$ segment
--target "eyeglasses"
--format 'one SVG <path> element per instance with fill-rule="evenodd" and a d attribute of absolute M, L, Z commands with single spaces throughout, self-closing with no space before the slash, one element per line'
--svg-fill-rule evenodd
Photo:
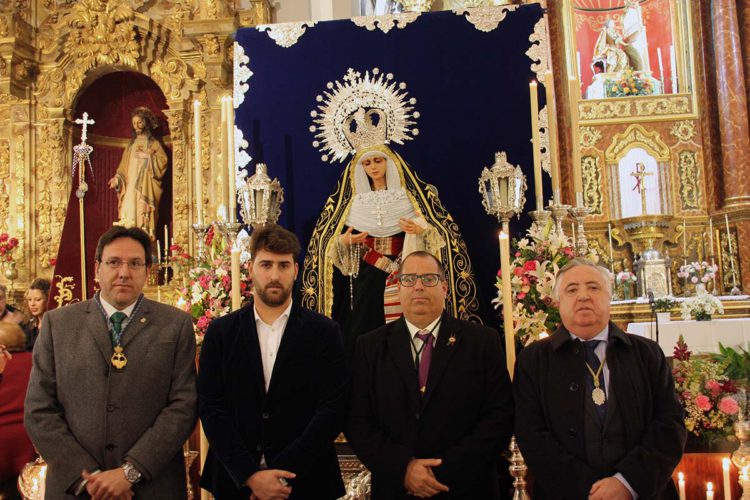
<path fill-rule="evenodd" d="M 441 275 L 436 273 L 429 273 L 427 274 L 402 274 L 399 276 L 399 280 L 402 285 L 407 287 L 411 287 L 415 285 L 418 279 L 421 279 L 422 283 L 425 287 L 433 287 L 437 285 L 441 280 Z"/>
<path fill-rule="evenodd" d="M 133 270 L 137 271 L 143 269 L 146 265 L 146 263 L 140 260 L 125 261 L 118 259 L 110 259 L 103 262 L 109 268 L 113 270 L 119 269 L 124 265 Z"/>

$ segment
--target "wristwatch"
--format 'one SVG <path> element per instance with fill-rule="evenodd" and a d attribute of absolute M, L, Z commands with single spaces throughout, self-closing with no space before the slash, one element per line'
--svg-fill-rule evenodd
<path fill-rule="evenodd" d="M 132 484 L 134 484 L 141 480 L 142 475 L 131 463 L 126 461 L 121 467 L 123 469 L 126 479 Z"/>

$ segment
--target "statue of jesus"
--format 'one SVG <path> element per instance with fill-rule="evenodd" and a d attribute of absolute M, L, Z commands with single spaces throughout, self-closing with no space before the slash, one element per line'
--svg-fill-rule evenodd
<path fill-rule="evenodd" d="M 150 236 L 155 237 L 159 203 L 162 193 L 162 179 L 166 171 L 168 158 L 162 145 L 153 135 L 153 130 L 157 128 L 158 123 L 153 113 L 146 107 L 136 107 L 131 114 L 132 130 L 132 139 L 126 148 L 115 175 L 109 182 L 109 187 L 117 191 L 119 220 L 114 224 L 129 227 L 135 226 L 144 229 Z"/>

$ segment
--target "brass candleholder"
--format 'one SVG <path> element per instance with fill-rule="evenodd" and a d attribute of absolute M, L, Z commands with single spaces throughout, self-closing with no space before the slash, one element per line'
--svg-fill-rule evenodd
<path fill-rule="evenodd" d="M 514 479 L 513 483 L 514 489 L 513 500 L 530 500 L 530 496 L 526 490 L 526 482 L 525 477 L 528 471 L 528 468 L 524 460 L 516 441 L 515 437 L 512 437 L 509 448 L 511 452 L 510 465 L 509 470 L 511 475 Z"/>

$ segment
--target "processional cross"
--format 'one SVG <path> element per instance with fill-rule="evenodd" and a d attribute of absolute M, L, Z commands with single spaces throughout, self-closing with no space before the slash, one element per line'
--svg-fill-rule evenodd
<path fill-rule="evenodd" d="M 645 185 L 645 177 L 648 176 L 653 175 L 653 173 L 645 171 L 646 167 L 643 163 L 637 162 L 635 168 L 636 168 L 635 172 L 631 172 L 630 176 L 634 177 L 636 182 L 632 190 L 637 192 L 641 195 L 642 211 L 642 215 L 647 215 L 646 198 L 646 193 L 647 189 Z"/>
<path fill-rule="evenodd" d="M 79 237 L 80 249 L 81 285 L 82 300 L 86 300 L 87 296 L 86 260 L 85 243 L 85 235 L 84 198 L 89 186 L 85 181 L 85 169 L 88 164 L 93 176 L 93 169 L 91 165 L 90 156 L 93 148 L 86 143 L 87 137 L 87 129 L 88 125 L 93 125 L 96 121 L 88 119 L 88 113 L 84 111 L 82 119 L 76 119 L 74 123 L 82 125 L 82 135 L 81 144 L 74 146 L 73 173 L 74 177 L 78 168 L 78 187 L 76 190 L 76 195 L 79 200 Z"/>
<path fill-rule="evenodd" d="M 75 120 L 75 123 L 78 124 L 83 125 L 82 132 L 82 144 L 86 144 L 87 136 L 87 126 L 95 124 L 95 120 L 89 120 L 88 117 L 89 116 L 87 112 L 84 112 L 81 118 Z"/>

